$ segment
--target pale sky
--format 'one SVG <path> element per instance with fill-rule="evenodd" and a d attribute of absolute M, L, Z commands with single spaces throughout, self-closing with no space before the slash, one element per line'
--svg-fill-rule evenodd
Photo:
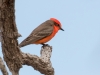
<path fill-rule="evenodd" d="M 53 47 L 52 57 L 51 58 L 52 66 L 54 67 L 55 71 L 55 75 L 100 75 L 100 0 L 34 0 L 16 0 L 16 4 L 15 8 L 16 12 L 16 22 L 19 33 L 23 36 L 18 39 L 19 41 L 19 43 L 29 35 L 33 29 L 43 22 L 51 18 L 52 17 L 57 18 L 62 24 L 62 26 L 65 31 L 59 31 L 55 37 L 50 41 L 47 43 Z M 29 45 L 22 48 L 20 49 L 24 52 L 26 52 L 40 56 L 40 53 L 41 45 Z M 32 68 L 33 67 L 27 66 L 23 66 L 19 73 L 21 75 L 42 75 L 37 71 Z M 0 49 L 0 56 L 2 56 L 2 52 Z M 1 71 L 0 74 L 1 75 Z"/>

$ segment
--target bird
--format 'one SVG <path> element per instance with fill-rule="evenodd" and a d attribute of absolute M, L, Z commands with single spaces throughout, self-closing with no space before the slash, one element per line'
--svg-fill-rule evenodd
<path fill-rule="evenodd" d="M 19 46 L 20 48 L 31 44 L 36 44 L 47 45 L 45 43 L 51 40 L 59 30 L 65 31 L 64 30 L 62 27 L 61 23 L 58 19 L 54 18 L 51 18 L 47 20 L 42 23 L 36 28 L 32 31 L 30 35 L 19 44 Z"/>

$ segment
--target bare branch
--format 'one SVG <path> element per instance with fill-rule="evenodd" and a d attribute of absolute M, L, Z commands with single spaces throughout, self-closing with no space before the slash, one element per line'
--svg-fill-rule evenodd
<path fill-rule="evenodd" d="M 0 28 L 2 36 L 0 37 L 2 37 L 1 41 L 2 39 L 1 46 L 2 44 L 2 49 L 4 60 L 6 63 L 9 69 L 12 73 L 12 75 L 19 75 L 19 71 L 21 67 L 22 69 L 22 65 L 27 65 L 31 66 L 36 70 L 37 70 L 41 73 L 47 75 L 54 75 L 54 68 L 52 66 L 50 59 L 52 51 L 52 47 L 48 45 L 42 47 L 41 52 L 41 56 L 39 57 L 35 55 L 32 55 L 28 53 L 25 53 L 21 52 L 21 51 L 18 46 L 18 42 L 17 39 L 19 35 L 20 37 L 20 34 L 18 32 L 15 21 L 15 11 L 14 6 L 15 0 L 0 0 L 1 3 L 2 1 L 2 5 L 0 2 L 0 26 L 1 26 Z"/>
<path fill-rule="evenodd" d="M 1 30 L 1 21 L 0 24 L 0 43 L 1 41 L 1 35 L 2 37 Z M 0 0 L 0 7 L 1 9 L 2 1 L 2 0 Z M 1 13 L 0 11 L 0 15 L 1 17 Z"/>
<path fill-rule="evenodd" d="M 0 68 L 3 75 L 8 75 L 8 73 L 4 63 L 1 57 L 0 58 Z"/>
<path fill-rule="evenodd" d="M 0 0 L 1 4 L 0 2 L 0 26 L 2 27 L 0 27 L 2 35 L 2 39 L 1 46 L 2 44 L 2 49 L 4 60 L 6 63 L 9 69 L 12 73 L 13 75 L 17 75 L 19 74 L 19 70 L 22 66 L 21 53 L 17 46 L 18 46 L 18 40 L 17 42 L 18 34 L 17 36 L 18 32 L 15 21 L 15 7 L 14 9 L 15 4 L 15 0 Z"/>
<path fill-rule="evenodd" d="M 50 61 L 50 60 L 52 49 L 50 46 L 44 46 L 46 47 L 42 47 L 41 52 L 41 57 L 35 56 L 37 55 L 32 55 L 28 53 L 22 53 L 23 57 L 22 60 L 23 58 L 23 65 L 27 65 L 31 66 L 36 70 L 37 70 L 41 73 L 47 75 L 54 75 L 54 70 Z"/>

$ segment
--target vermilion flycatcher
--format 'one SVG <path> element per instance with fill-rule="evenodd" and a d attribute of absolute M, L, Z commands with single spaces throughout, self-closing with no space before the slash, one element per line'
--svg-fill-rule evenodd
<path fill-rule="evenodd" d="M 61 28 L 61 24 L 60 21 L 54 18 L 50 18 L 50 20 L 48 20 L 39 25 L 36 29 L 34 29 L 30 35 L 18 45 L 20 46 L 18 47 L 22 47 L 30 44 L 39 44 L 46 45 L 43 43 L 45 43 L 52 39 L 58 31 L 59 30 L 65 31 Z"/>

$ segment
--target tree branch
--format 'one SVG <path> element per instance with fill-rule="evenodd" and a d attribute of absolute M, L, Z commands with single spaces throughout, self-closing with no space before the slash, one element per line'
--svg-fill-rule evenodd
<path fill-rule="evenodd" d="M 50 60 L 52 49 L 49 45 L 48 46 L 42 47 L 41 52 L 41 56 L 39 57 L 35 55 L 32 55 L 28 53 L 22 53 L 23 57 L 22 56 L 23 61 L 23 65 L 27 65 L 31 66 L 36 70 L 37 70 L 41 73 L 47 75 L 54 75 L 54 68 L 53 70 L 52 65 L 50 61 Z"/>
<path fill-rule="evenodd" d="M 4 60 L 6 63 L 9 69 L 12 73 L 12 75 L 19 75 L 19 71 L 22 66 L 23 65 L 27 65 L 31 66 L 36 70 L 40 71 L 40 73 L 47 75 L 54 75 L 54 68 L 53 70 L 52 65 L 50 59 L 52 51 L 52 47 L 48 45 L 43 47 L 42 46 L 41 52 L 41 56 L 39 57 L 35 55 L 32 55 L 28 53 L 25 53 L 21 52 L 21 51 L 18 46 L 18 42 L 17 40 L 18 36 L 20 36 L 20 34 L 18 34 L 18 32 L 15 21 L 15 14 L 14 16 L 15 12 L 14 7 L 15 0 L 0 0 L 1 4 L 0 2 L 0 30 L 2 35 L 1 37 L 2 49 Z"/>
<path fill-rule="evenodd" d="M 1 29 L 0 27 L 2 35 L 2 39 L 0 40 L 2 40 L 1 45 L 2 45 L 2 49 L 4 60 L 6 63 L 9 69 L 12 73 L 13 75 L 17 75 L 19 74 L 19 70 L 22 66 L 21 53 L 17 46 L 18 46 L 17 37 L 18 39 L 18 31 L 16 27 L 15 18 L 15 11 L 14 7 L 15 3 L 15 0 L 0 0 L 1 3 L 0 4 L 1 5 L 0 10 L 0 19 Z"/>
<path fill-rule="evenodd" d="M 3 75 L 8 75 L 8 73 L 4 63 L 1 57 L 0 58 L 0 68 Z"/>

